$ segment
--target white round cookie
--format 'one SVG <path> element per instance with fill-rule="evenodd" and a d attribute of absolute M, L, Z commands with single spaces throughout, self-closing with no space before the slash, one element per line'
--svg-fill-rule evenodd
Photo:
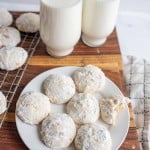
<path fill-rule="evenodd" d="M 12 27 L 3 27 L 1 28 L 0 29 L 0 48 L 8 46 L 12 46 L 11 47 L 15 46 L 19 43 L 20 43 L 21 40 L 20 33 L 18 30 Z"/>
<path fill-rule="evenodd" d="M 76 86 L 77 90 L 82 93 L 87 92 L 94 92 L 102 89 L 105 84 L 105 76 L 101 69 L 95 66 L 91 65 L 86 65 L 88 66 L 82 67 L 80 68 L 75 71 L 72 76 Z"/>
<path fill-rule="evenodd" d="M 7 102 L 6 98 L 2 92 L 0 90 L 0 114 L 1 114 L 5 111 L 7 106 Z"/>
<path fill-rule="evenodd" d="M 88 124 L 83 126 L 82 126 L 78 129 L 77 134 L 75 140 L 75 146 L 77 150 L 111 150 L 112 140 L 109 132 L 108 129 L 100 125 L 92 124 Z"/>
<path fill-rule="evenodd" d="M 37 92 L 29 91 L 31 92 L 27 92 L 21 96 L 19 98 L 16 105 L 16 113 L 20 119 L 26 123 L 33 125 L 34 124 L 39 124 L 43 119 L 47 117 L 51 110 L 51 105 L 48 97 L 41 93 Z"/>
<path fill-rule="evenodd" d="M 9 71 L 14 70 L 22 66 L 25 62 L 28 56 L 27 52 L 22 48 L 20 47 L 3 47 L 5 48 L 1 48 L 0 51 L 0 69 Z"/>
<path fill-rule="evenodd" d="M 20 31 L 25 32 L 33 33 L 39 31 L 40 23 L 40 18 L 38 14 L 32 13 L 23 13 L 25 14 L 21 14 L 16 20 L 16 26 Z"/>
<path fill-rule="evenodd" d="M 70 99 L 75 93 L 75 85 L 72 79 L 71 78 L 71 77 L 63 75 L 56 74 L 52 74 L 50 75 L 44 80 L 43 85 L 43 89 L 44 93 L 48 96 L 51 102 L 55 104 L 61 104 L 65 103 L 70 100 Z"/>
<path fill-rule="evenodd" d="M 4 9 L 0 9 L 0 27 L 6 27 L 12 24 L 13 20 L 13 17 L 12 16 L 8 11 Z"/>
<path fill-rule="evenodd" d="M 66 114 L 60 113 L 55 113 L 57 114 L 52 114 L 47 117 L 47 118 L 43 120 L 41 128 L 41 135 L 42 139 L 46 145 L 50 148 L 55 149 L 65 148 L 69 146 L 72 142 L 76 134 L 76 128 L 75 124 L 72 119 L 71 117 Z"/>
<path fill-rule="evenodd" d="M 77 124 L 81 124 L 92 123 L 96 121 L 97 119 L 98 121 L 100 111 L 99 107 L 99 103 L 97 99 L 92 95 L 88 93 L 78 93 L 80 94 L 75 94 L 69 102 L 68 101 L 67 107 L 67 111 L 68 113 L 73 119 Z"/>

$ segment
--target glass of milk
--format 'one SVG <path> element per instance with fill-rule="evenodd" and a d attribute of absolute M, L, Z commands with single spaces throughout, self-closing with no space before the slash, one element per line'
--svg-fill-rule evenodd
<path fill-rule="evenodd" d="M 83 0 L 83 12 L 82 29 L 82 33 L 83 31 L 82 38 L 83 42 L 87 45 L 91 47 L 97 47 L 101 45 L 105 42 L 107 38 L 112 32 L 114 28 L 116 21 L 117 14 L 120 0 Z"/>
<path fill-rule="evenodd" d="M 43 41 L 46 45 L 48 54 L 55 57 L 62 57 L 70 54 L 73 50 L 80 37 L 81 33 L 82 12 L 82 0 L 41 0 L 40 3 L 40 34 Z"/>

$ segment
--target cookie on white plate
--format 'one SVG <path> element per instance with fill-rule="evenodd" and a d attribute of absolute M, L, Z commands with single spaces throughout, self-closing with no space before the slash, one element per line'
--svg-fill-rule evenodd
<path fill-rule="evenodd" d="M 9 71 L 17 69 L 22 66 L 25 62 L 28 56 L 27 52 L 22 48 L 20 47 L 4 47 L 0 49 L 0 69 Z"/>
<path fill-rule="evenodd" d="M 4 113 L 4 111 L 5 111 L 7 106 L 7 102 L 6 98 L 2 92 L 0 90 L 0 114 Z"/>
<path fill-rule="evenodd" d="M 87 92 L 94 92 L 102 89 L 105 84 L 105 76 L 101 69 L 93 65 L 88 65 L 83 67 L 82 67 L 78 69 L 74 72 L 72 76 L 76 86 L 77 90 L 82 93 Z"/>
<path fill-rule="evenodd" d="M 31 92 L 27 92 L 19 97 L 19 98 L 16 105 L 16 113 L 19 118 L 24 122 L 28 124 L 34 125 L 35 124 L 39 124 L 42 120 L 48 116 L 51 111 L 51 105 L 48 97 L 43 94 L 39 92 L 29 91 Z"/>
<path fill-rule="evenodd" d="M 12 46 L 11 47 L 15 46 L 20 43 L 21 39 L 20 32 L 16 29 L 12 27 L 4 27 L 0 28 L 0 48 L 8 46 Z"/>
<path fill-rule="evenodd" d="M 70 99 L 75 93 L 75 85 L 71 77 L 63 75 L 57 74 L 52 74 L 48 76 L 44 81 L 42 87 L 43 87 L 43 91 L 49 98 L 52 103 L 57 104 L 62 104 L 68 102 Z"/>
<path fill-rule="evenodd" d="M 94 124 L 87 124 L 82 126 L 78 129 L 77 134 L 75 138 L 75 146 L 77 150 L 111 150 L 112 142 L 112 140 L 109 132 L 108 129 L 103 126 Z"/>
<path fill-rule="evenodd" d="M 114 125 L 115 125 L 119 111 L 125 107 L 125 98 L 121 96 L 113 96 L 111 97 L 105 98 L 100 101 L 100 115 L 103 121 L 107 123 L 107 124 Z"/>
<path fill-rule="evenodd" d="M 3 9 L 0 9 L 0 27 L 6 27 L 12 24 L 13 20 L 13 18 L 11 14 L 11 12 L 10 14 L 7 10 Z"/>
<path fill-rule="evenodd" d="M 21 14 L 16 20 L 16 26 L 18 29 L 19 30 L 23 32 L 27 32 L 32 33 L 39 31 L 40 23 L 40 18 L 38 14 L 32 13 L 23 13 L 25 14 Z"/>
<path fill-rule="evenodd" d="M 43 141 L 46 145 L 48 147 L 54 149 L 59 149 L 68 147 L 72 142 L 76 134 L 76 128 L 75 124 L 70 116 L 66 114 L 62 113 L 57 113 L 55 114 L 50 114 L 47 118 L 43 120 L 41 127 L 41 137 Z"/>
<path fill-rule="evenodd" d="M 93 123 L 98 120 L 100 111 L 99 107 L 99 103 L 97 99 L 92 95 L 88 93 L 78 93 L 80 94 L 75 94 L 69 102 L 68 101 L 67 107 L 67 111 L 68 113 L 78 125 L 79 124 Z"/>

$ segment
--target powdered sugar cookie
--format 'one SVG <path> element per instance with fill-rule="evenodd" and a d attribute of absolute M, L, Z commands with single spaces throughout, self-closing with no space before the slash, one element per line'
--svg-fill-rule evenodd
<path fill-rule="evenodd" d="M 86 124 L 88 125 L 81 126 L 77 132 L 77 134 L 75 140 L 75 146 L 77 150 L 111 150 L 112 141 L 109 131 L 104 127 L 100 125 L 90 124 Z"/>
<path fill-rule="evenodd" d="M 50 75 L 44 80 L 43 85 L 43 89 L 44 93 L 48 96 L 51 102 L 55 104 L 62 104 L 67 102 L 75 93 L 75 86 L 73 80 L 68 76 L 56 74 L 51 74 L 53 75 Z"/>
<path fill-rule="evenodd" d="M 51 105 L 48 97 L 41 93 L 37 92 L 36 92 L 30 91 L 32 92 L 27 92 L 21 96 L 20 97 L 17 102 L 16 107 L 16 113 L 20 119 L 26 123 L 31 124 L 37 124 L 41 122 L 45 117 L 47 117 L 51 110 Z"/>
<path fill-rule="evenodd" d="M 26 13 L 22 14 L 18 17 L 16 21 L 16 25 L 19 30 L 23 32 L 28 32 L 33 33 L 38 31 L 40 26 L 40 18 L 38 14 L 32 13 Z"/>
<path fill-rule="evenodd" d="M 3 47 L 5 48 L 1 48 L 0 51 L 0 69 L 6 70 L 11 71 L 9 70 L 14 70 L 22 66 L 25 62 L 28 56 L 27 52 L 22 48 L 20 47 Z"/>
<path fill-rule="evenodd" d="M 67 111 L 68 113 L 73 119 L 77 124 L 81 124 L 92 123 L 96 121 L 97 119 L 98 121 L 100 111 L 99 108 L 99 103 L 97 99 L 92 95 L 87 93 L 78 93 L 80 94 L 75 94 L 72 98 L 67 105 Z"/>
<path fill-rule="evenodd" d="M 42 139 L 46 145 L 50 148 L 55 149 L 65 148 L 69 146 L 72 142 L 75 136 L 76 132 L 76 127 L 71 117 L 70 118 L 67 114 L 63 114 L 57 113 L 56 114 L 52 114 L 47 117 L 47 118 L 43 120 L 41 130 L 41 135 Z"/>
<path fill-rule="evenodd" d="M 105 84 L 105 76 L 101 69 L 95 66 L 91 65 L 86 65 L 88 66 L 82 67 L 80 68 L 75 71 L 72 76 L 76 86 L 77 90 L 82 93 L 83 92 L 92 92 L 97 91 L 101 89 L 102 89 Z"/>
<path fill-rule="evenodd" d="M 2 92 L 0 90 L 0 114 L 1 114 L 6 110 L 7 102 L 6 98 Z"/>
<path fill-rule="evenodd" d="M 0 48 L 8 46 L 12 46 L 11 47 L 15 46 L 21 41 L 20 32 L 16 29 L 12 27 L 3 27 L 1 28 L 0 29 Z"/>
<path fill-rule="evenodd" d="M 123 97 L 121 96 L 113 96 L 111 97 L 105 98 L 100 101 L 100 105 L 101 113 L 100 113 L 102 120 L 106 122 L 107 124 L 111 124 L 114 125 L 117 119 L 118 114 L 121 109 L 124 108 L 125 104 L 125 101 Z"/>
<path fill-rule="evenodd" d="M 12 24 L 13 20 L 13 17 L 12 16 L 8 11 L 4 9 L 0 9 L 0 27 L 6 27 Z"/>

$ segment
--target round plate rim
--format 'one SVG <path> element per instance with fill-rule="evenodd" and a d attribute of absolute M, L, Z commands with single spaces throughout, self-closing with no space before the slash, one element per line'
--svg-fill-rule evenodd
<path fill-rule="evenodd" d="M 47 73 L 55 71 L 59 69 L 68 68 L 75 68 L 77 69 L 81 67 L 75 66 L 65 66 L 63 67 L 58 67 L 50 69 L 40 73 L 28 82 L 21 92 L 20 95 L 22 95 L 27 87 L 30 85 L 28 84 L 32 84 L 30 83 L 37 79 L 44 74 L 48 74 Z M 127 110 L 128 120 L 128 126 L 125 134 L 123 138 L 120 143 L 120 145 L 119 143 L 115 150 L 117 150 L 121 145 L 125 139 L 125 138 L 127 135 L 129 129 L 130 117 L 129 109 L 126 103 L 126 106 L 125 106 Z M 15 119 L 17 130 L 19 134 L 20 137 L 25 145 L 30 149 L 31 149 L 28 145 L 23 138 L 21 133 L 20 133 L 18 122 L 17 120 L 19 119 L 20 120 L 18 116 L 16 114 L 16 109 L 15 112 Z M 107 77 L 106 76 L 106 80 L 107 80 L 112 83 L 115 87 L 120 93 L 120 95 L 124 96 L 123 95 L 121 91 L 115 83 Z M 31 126 L 33 125 L 28 125 Z"/>

